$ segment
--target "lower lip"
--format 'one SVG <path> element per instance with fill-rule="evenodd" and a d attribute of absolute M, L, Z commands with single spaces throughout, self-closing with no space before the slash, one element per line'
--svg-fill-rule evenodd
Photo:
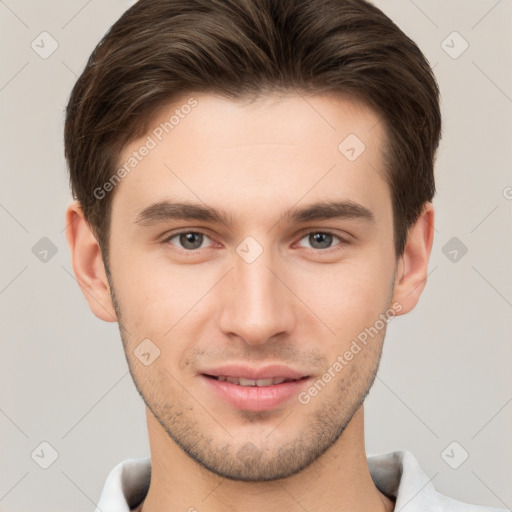
<path fill-rule="evenodd" d="M 280 384 L 268 386 L 243 386 L 225 381 L 222 381 L 202 375 L 203 380 L 217 393 L 227 402 L 239 409 L 250 411 L 263 411 L 273 409 L 278 407 L 286 402 L 291 398 L 297 396 L 310 379 L 306 378 L 295 381 L 285 382 Z"/>

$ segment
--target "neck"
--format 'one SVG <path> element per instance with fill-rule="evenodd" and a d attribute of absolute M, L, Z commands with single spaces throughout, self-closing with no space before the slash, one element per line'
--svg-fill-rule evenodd
<path fill-rule="evenodd" d="M 370 475 L 367 463 L 364 442 L 364 414 L 362 405 L 355 414 L 338 441 L 313 463 L 295 475 L 280 480 L 260 482 L 247 482 L 230 480 L 214 474 L 197 463 L 181 450 L 168 435 L 150 411 L 146 409 L 152 464 L 152 470 L 150 487 L 142 508 L 142 512 L 172 511 L 176 510 L 208 512 L 260 512 L 264 510 L 270 512 L 286 510 L 293 512 L 347 511 L 354 512 L 390 512 L 394 510 L 394 503 L 377 489 Z"/>

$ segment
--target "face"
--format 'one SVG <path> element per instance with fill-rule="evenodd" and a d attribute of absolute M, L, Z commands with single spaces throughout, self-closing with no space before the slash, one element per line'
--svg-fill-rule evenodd
<path fill-rule="evenodd" d="M 191 457 L 218 475 L 239 480 L 268 480 L 290 476 L 315 461 L 337 441 L 371 387 L 379 362 L 386 324 L 396 307 L 392 300 L 396 263 L 393 245 L 393 223 L 390 191 L 385 181 L 382 151 L 386 138 L 375 112 L 353 101 L 327 95 L 307 98 L 268 96 L 247 104 L 207 95 L 196 95 L 161 112 L 147 135 L 124 148 L 119 167 L 134 157 L 138 162 L 116 187 L 112 208 L 110 247 L 110 281 L 123 342 L 132 377 L 148 408 L 170 436 Z M 162 127 L 187 100 L 192 108 L 182 108 L 167 133 Z"/>

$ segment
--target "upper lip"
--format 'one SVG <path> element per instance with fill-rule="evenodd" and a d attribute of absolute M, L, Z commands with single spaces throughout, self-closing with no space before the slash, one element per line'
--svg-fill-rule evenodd
<path fill-rule="evenodd" d="M 293 369 L 287 366 L 281 365 L 270 365 L 259 368 L 255 368 L 247 365 L 232 364 L 201 371 L 202 374 L 216 377 L 220 376 L 233 377 L 238 377 L 256 380 L 262 379 L 283 378 L 294 380 L 300 379 L 308 376 L 307 374 Z"/>

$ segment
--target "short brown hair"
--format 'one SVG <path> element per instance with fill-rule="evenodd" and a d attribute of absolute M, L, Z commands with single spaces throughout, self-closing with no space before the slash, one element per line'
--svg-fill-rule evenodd
<path fill-rule="evenodd" d="M 374 109 L 383 118 L 388 140 L 385 150 L 386 177 L 391 192 L 394 220 L 394 246 L 397 257 L 403 253 L 409 229 L 418 218 L 425 203 L 432 200 L 435 190 L 433 167 L 441 133 L 441 121 L 438 86 L 428 62 L 419 49 L 383 12 L 365 0 L 139 0 L 114 24 L 95 49 L 73 89 L 66 112 L 65 133 L 65 153 L 69 168 L 71 188 L 108 259 L 108 242 L 113 192 L 99 200 L 93 191 L 106 183 L 115 172 L 121 151 L 128 143 L 146 134 L 151 121 L 160 109 L 184 93 L 203 92 L 239 99 L 275 92 L 297 92 L 307 94 L 337 92 L 359 99 Z"/>

